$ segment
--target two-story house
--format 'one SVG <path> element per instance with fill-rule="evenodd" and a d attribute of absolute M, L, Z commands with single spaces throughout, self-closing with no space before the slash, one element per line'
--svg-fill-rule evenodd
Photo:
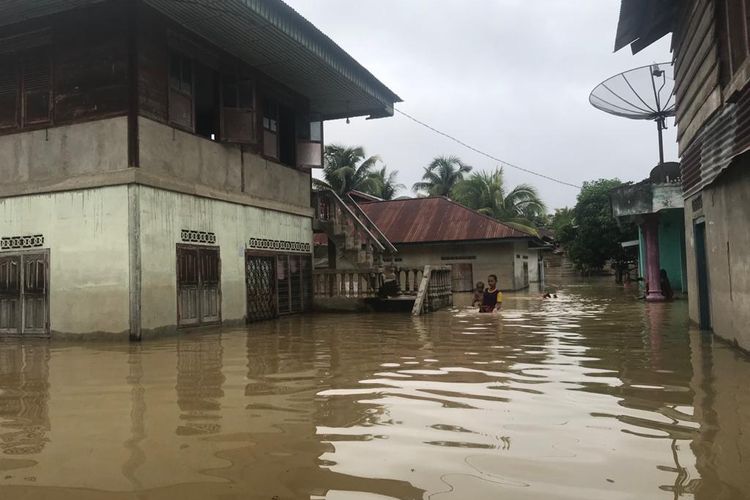
<path fill-rule="evenodd" d="M 719 336 L 750 351 L 750 253 L 750 69 L 750 3 L 744 0 L 622 0 L 615 51 L 629 45 L 635 53 L 669 33 L 673 33 L 676 111 L 685 223 L 687 276 L 690 317 L 703 328 L 712 330 Z"/>
<path fill-rule="evenodd" d="M 397 96 L 317 28 L 280 0 L 194 0 L 50 0 L 27 2 L 0 0 L 0 335 L 122 334 L 132 339 L 185 326 L 253 321 L 306 310 L 311 300 L 312 238 L 311 169 L 322 166 L 323 121 L 354 116 L 383 117 L 392 115 Z"/>

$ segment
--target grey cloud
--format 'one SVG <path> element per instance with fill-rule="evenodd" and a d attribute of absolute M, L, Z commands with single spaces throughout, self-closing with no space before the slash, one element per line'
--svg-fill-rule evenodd
<path fill-rule="evenodd" d="M 672 59 L 667 38 L 634 57 L 626 49 L 614 55 L 612 49 L 619 6 L 618 0 L 467 0 L 287 0 L 289 4 L 330 36 L 405 100 L 397 107 L 504 160 L 575 183 L 607 176 L 636 181 L 645 177 L 657 160 L 655 124 L 612 117 L 591 107 L 587 98 L 592 88 L 605 78 L 633 67 Z M 342 120 L 327 124 L 326 141 L 364 145 L 369 154 L 379 154 L 391 168 L 399 169 L 402 183 L 410 185 L 420 178 L 422 167 L 439 154 L 456 154 L 477 168 L 492 169 L 496 164 L 397 115 L 392 118 L 368 121 L 354 118 L 348 126 Z M 577 190 L 506 168 L 508 183 L 530 182 L 536 185 L 551 208 L 574 204 Z M 667 159 L 676 159 L 675 131 L 671 126 L 666 135 Z"/>

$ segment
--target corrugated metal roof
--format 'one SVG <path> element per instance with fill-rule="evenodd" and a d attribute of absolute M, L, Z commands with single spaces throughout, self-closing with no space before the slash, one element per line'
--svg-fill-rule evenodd
<path fill-rule="evenodd" d="M 302 16 L 280 0 L 223 0 L 219 2 L 204 0 L 142 0 L 183 26 L 243 60 L 310 99 L 313 112 L 319 113 L 326 119 L 367 115 L 374 117 L 393 115 L 393 104 L 402 100 L 335 43 Z M 0 0 L 0 26 L 97 3 L 101 0 Z"/>
<path fill-rule="evenodd" d="M 393 244 L 400 244 L 478 240 L 492 240 L 514 238 L 535 238 L 535 236 L 509 226 L 443 197 L 431 197 L 367 203 L 360 203 L 360 207 Z"/>

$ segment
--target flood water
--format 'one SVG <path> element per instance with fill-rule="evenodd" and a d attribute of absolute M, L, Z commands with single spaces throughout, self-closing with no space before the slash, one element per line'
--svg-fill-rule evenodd
<path fill-rule="evenodd" d="M 295 316 L 242 329 L 201 331 L 135 345 L 101 343 L 0 342 L 0 497 L 4 499 L 385 499 L 630 499 L 675 498 L 750 499 L 750 361 L 732 349 L 688 327 L 686 302 L 647 305 L 632 298 L 637 292 L 600 284 L 565 287 L 557 299 L 543 301 L 535 294 L 508 295 L 501 315 L 481 315 L 459 308 L 418 318 L 396 314 Z"/>

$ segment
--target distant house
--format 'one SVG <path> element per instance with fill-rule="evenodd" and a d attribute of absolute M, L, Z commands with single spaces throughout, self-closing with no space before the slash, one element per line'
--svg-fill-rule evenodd
<path fill-rule="evenodd" d="M 429 265 L 451 265 L 453 269 L 453 291 L 471 291 L 477 281 L 485 282 L 489 274 L 497 274 L 500 288 L 504 290 L 518 290 L 528 287 L 530 282 L 543 281 L 543 263 L 542 250 L 547 247 L 536 235 L 519 228 L 508 225 L 463 206 L 444 197 L 417 198 L 386 201 L 370 201 L 358 196 L 360 209 L 397 249 L 394 259 L 399 266 L 418 267 Z"/>
<path fill-rule="evenodd" d="M 354 116 L 387 117 L 399 98 L 334 42 L 282 1 L 59 0 L 39 2 L 0 1 L 0 335 L 114 334 L 138 340 L 143 332 L 163 332 L 187 326 L 254 321 L 307 310 L 312 298 L 312 244 L 311 169 L 322 166 L 323 121 Z"/>

